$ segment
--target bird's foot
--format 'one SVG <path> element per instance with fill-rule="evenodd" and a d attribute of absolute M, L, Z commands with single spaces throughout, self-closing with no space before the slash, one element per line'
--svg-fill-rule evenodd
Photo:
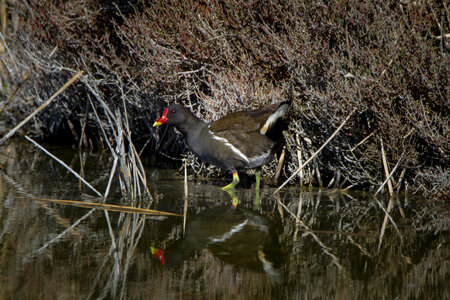
<path fill-rule="evenodd" d="M 233 181 L 229 184 L 221 188 L 224 191 L 228 191 L 236 186 L 239 182 L 239 177 L 237 172 L 234 172 L 233 175 Z"/>

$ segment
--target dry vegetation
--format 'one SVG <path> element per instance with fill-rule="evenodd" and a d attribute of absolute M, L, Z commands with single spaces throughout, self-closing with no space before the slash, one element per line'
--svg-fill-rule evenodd
<path fill-rule="evenodd" d="M 129 141 L 133 142 L 138 152 L 155 155 L 162 150 L 166 156 L 178 157 L 185 148 L 170 130 L 156 132 L 150 126 L 165 102 L 181 101 L 204 119 L 213 120 L 233 110 L 253 108 L 272 101 L 292 100 L 283 176 L 288 176 L 326 140 L 353 109 L 357 111 L 339 134 L 303 172 L 303 183 L 339 187 L 378 188 L 386 178 L 380 150 L 383 146 L 390 169 L 397 168 L 392 177 L 395 186 L 438 196 L 449 194 L 450 179 L 447 169 L 449 162 L 449 23 L 449 6 L 443 1 L 180 1 L 70 1 L 8 1 L 2 17 L 1 79 L 2 121 L 7 131 L 47 99 L 78 71 L 84 70 L 84 76 L 31 122 L 27 128 L 45 140 L 69 143 L 85 147 L 132 150 Z M 268 174 L 273 176 L 274 168 L 265 168 Z M 127 165 L 126 161 L 120 160 L 118 165 Z"/>

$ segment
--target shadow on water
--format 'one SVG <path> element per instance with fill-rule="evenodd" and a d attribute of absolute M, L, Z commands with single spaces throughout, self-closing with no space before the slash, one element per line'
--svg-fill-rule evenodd
<path fill-rule="evenodd" d="M 224 184 L 190 179 L 187 226 L 183 233 L 183 218 L 102 211 L 18 198 L 47 198 L 96 201 L 85 195 L 90 191 L 58 164 L 29 145 L 12 144 L 2 146 L 0 154 L 0 273 L 0 298 L 50 298 L 135 298 L 158 299 L 201 298 L 238 299 L 383 298 L 449 299 L 449 204 L 409 196 L 396 198 L 383 238 L 379 234 L 386 215 L 370 195 L 355 192 L 347 194 L 336 191 L 301 191 L 297 188 L 284 188 L 278 197 L 289 212 L 272 195 L 273 189 L 262 186 L 259 206 L 254 206 L 255 194 L 252 188 L 239 187 L 236 192 L 240 204 L 233 208 L 230 196 L 219 188 Z M 183 181 L 170 170 L 147 168 L 149 185 L 154 199 L 129 200 L 121 198 L 118 185 L 113 187 L 109 203 L 183 213 Z M 107 155 L 74 151 L 70 149 L 50 148 L 51 152 L 63 160 L 100 191 L 106 187 L 112 162 Z M 381 205 L 387 206 L 387 199 L 379 199 Z"/>

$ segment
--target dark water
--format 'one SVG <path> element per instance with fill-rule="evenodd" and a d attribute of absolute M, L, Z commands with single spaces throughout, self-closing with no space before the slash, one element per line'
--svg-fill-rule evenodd
<path fill-rule="evenodd" d="M 255 192 L 251 188 L 239 187 L 236 192 L 239 202 L 238 207 L 232 207 L 230 196 L 219 189 L 228 181 L 212 182 L 189 179 L 188 217 L 184 234 L 182 217 L 166 217 L 96 210 L 29 199 L 45 198 L 87 201 L 98 201 L 84 194 L 94 194 L 71 174 L 39 150 L 29 145 L 10 144 L 0 147 L 0 299 L 84 299 L 88 298 L 167 299 L 450 299 L 449 203 L 432 201 L 411 196 L 395 198 L 389 221 L 380 206 L 387 207 L 388 199 L 379 198 L 379 204 L 369 195 L 354 192 L 347 194 L 337 191 L 301 191 L 297 188 L 286 188 L 275 198 L 272 189 L 263 184 L 259 202 L 255 204 Z M 153 198 L 134 200 L 120 198 L 118 179 L 114 179 L 109 203 L 154 209 L 183 214 L 183 179 L 175 175 L 173 170 L 153 169 L 147 165 L 148 185 Z M 51 152 L 68 164 L 101 192 L 105 189 L 113 163 L 108 154 L 80 152 L 69 149 L 49 148 Z M 279 204 L 278 200 L 299 218 L 299 222 Z M 380 244 L 380 231 L 386 218 L 386 229 Z M 314 231 L 305 231 L 306 226 Z"/>

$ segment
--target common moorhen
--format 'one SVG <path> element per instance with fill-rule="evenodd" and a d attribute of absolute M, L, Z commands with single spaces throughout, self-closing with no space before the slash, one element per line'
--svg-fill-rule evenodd
<path fill-rule="evenodd" d="M 231 171 L 233 175 L 233 182 L 222 188 L 226 191 L 238 184 L 240 179 L 236 170 L 259 168 L 270 160 L 276 143 L 274 138 L 268 138 L 274 136 L 274 131 L 271 135 L 267 135 L 275 125 L 287 112 L 290 102 L 286 101 L 275 104 L 266 105 L 256 110 L 233 112 L 216 121 L 206 123 L 195 116 L 186 108 L 180 105 L 174 104 L 164 109 L 163 115 L 152 126 L 159 126 L 165 123 L 173 125 L 183 134 L 190 149 L 203 161 Z M 257 189 L 259 186 L 259 177 L 260 173 L 258 169 L 256 175 Z"/>

